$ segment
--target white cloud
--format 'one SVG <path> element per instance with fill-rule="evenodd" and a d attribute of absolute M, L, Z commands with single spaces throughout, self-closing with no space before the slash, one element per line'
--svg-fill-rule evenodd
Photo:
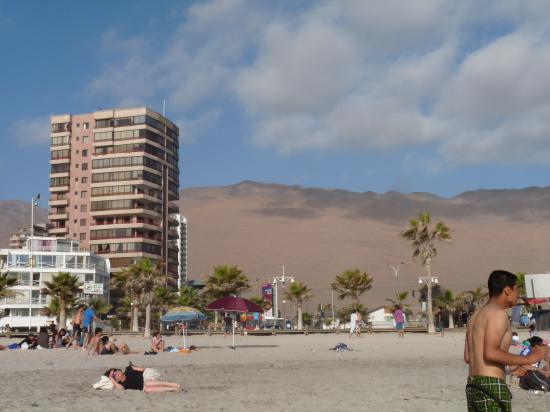
<path fill-rule="evenodd" d="M 41 117 L 16 119 L 9 127 L 8 131 L 10 135 L 11 140 L 20 145 L 50 144 L 50 120 L 49 116 L 39 116 Z"/>
<path fill-rule="evenodd" d="M 550 41 L 547 29 L 550 18 L 550 9 L 544 1 L 523 2 L 518 0 L 478 2 L 474 0 L 452 1 L 443 0 L 366 2 L 361 0 L 305 2 L 269 3 L 246 0 L 214 0 L 192 4 L 166 45 L 147 45 L 140 35 L 123 39 L 117 32 L 107 32 L 103 39 L 125 57 L 108 67 L 92 83 L 90 91 L 95 94 L 110 95 L 119 101 L 146 100 L 166 96 L 177 117 L 185 118 L 184 112 L 189 110 L 206 112 L 196 124 L 209 123 L 224 104 L 239 102 L 244 108 L 253 132 L 250 142 L 286 153 L 308 150 L 389 150 L 400 147 L 431 147 L 441 158 L 430 160 L 430 171 L 435 172 L 447 164 L 479 163 L 544 162 L 550 159 L 550 140 L 547 136 L 550 129 L 550 78 L 545 74 L 550 62 Z M 203 127 L 198 127 L 194 139 Z"/>

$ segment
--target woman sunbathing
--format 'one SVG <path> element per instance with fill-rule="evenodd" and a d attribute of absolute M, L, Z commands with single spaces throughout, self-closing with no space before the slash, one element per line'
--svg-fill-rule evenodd
<path fill-rule="evenodd" d="M 158 372 L 151 368 L 146 368 L 134 366 L 130 364 L 124 371 L 114 368 L 108 370 L 105 374 L 111 381 L 115 390 L 125 390 L 129 389 L 136 390 L 141 390 L 146 393 L 178 391 L 182 391 L 182 387 L 179 383 L 165 382 L 160 381 L 160 376 Z"/>

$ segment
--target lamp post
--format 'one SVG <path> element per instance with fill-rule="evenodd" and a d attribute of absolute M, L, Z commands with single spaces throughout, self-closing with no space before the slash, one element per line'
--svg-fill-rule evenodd
<path fill-rule="evenodd" d="M 37 206 L 38 206 L 38 201 L 40 198 L 40 194 L 37 194 L 36 197 L 32 197 L 31 202 L 31 227 L 30 236 L 32 240 L 32 238 L 34 234 L 34 207 Z M 31 240 L 31 244 L 32 246 L 32 242 Z"/>
<path fill-rule="evenodd" d="M 295 280 L 293 276 L 286 276 L 285 273 L 285 269 L 283 265 L 282 268 L 282 274 L 279 276 L 274 276 L 272 280 L 272 284 L 274 287 L 275 296 L 273 300 L 274 304 L 274 317 L 279 318 L 278 296 L 278 284 L 281 284 L 283 288 L 284 288 L 287 281 L 293 283 Z"/>
<path fill-rule="evenodd" d="M 395 266 L 393 265 L 388 264 L 387 266 L 393 270 L 395 278 L 394 279 L 394 286 L 396 294 L 397 292 L 397 286 L 399 270 L 401 266 L 405 264 L 402 260 L 398 265 Z"/>
<path fill-rule="evenodd" d="M 427 284 L 426 310 L 425 310 L 428 322 L 429 333 L 434 333 L 429 329 L 433 328 L 432 305 L 432 286 L 439 283 L 439 278 L 436 276 L 428 276 L 424 277 L 418 277 L 418 284 Z"/>

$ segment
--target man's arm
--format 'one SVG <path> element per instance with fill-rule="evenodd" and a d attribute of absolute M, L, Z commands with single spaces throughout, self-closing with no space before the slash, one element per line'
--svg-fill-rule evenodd
<path fill-rule="evenodd" d="M 527 356 L 514 355 L 506 351 L 502 350 L 500 346 L 503 338 L 508 328 L 508 317 L 505 311 L 496 311 L 492 314 L 491 321 L 487 322 L 487 327 L 485 332 L 484 347 L 484 360 L 501 365 L 523 365 L 537 362 L 544 358 L 548 348 L 540 347 L 533 348 L 532 352 Z"/>
<path fill-rule="evenodd" d="M 464 351 L 464 361 L 467 365 L 468 364 L 470 363 L 469 348 L 468 341 L 469 331 L 467 330 L 465 338 Z"/>
<path fill-rule="evenodd" d="M 118 390 L 124 390 L 124 386 L 121 384 L 117 382 L 112 378 L 109 378 L 111 382 L 113 385 L 113 389 Z"/>

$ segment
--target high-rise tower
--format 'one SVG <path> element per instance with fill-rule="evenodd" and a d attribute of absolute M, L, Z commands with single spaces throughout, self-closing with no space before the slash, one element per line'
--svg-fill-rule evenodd
<path fill-rule="evenodd" d="M 129 266 L 141 258 L 147 257 L 154 261 L 162 261 L 164 271 L 169 277 L 169 285 L 176 287 L 178 283 L 178 238 L 176 229 L 179 223 L 169 216 L 179 212 L 176 202 L 179 198 L 178 138 L 179 130 L 175 124 L 163 116 L 147 108 L 101 110 L 87 114 L 51 116 L 51 154 L 49 235 L 78 239 L 83 247 L 110 259 L 112 272 L 117 272 Z"/>

